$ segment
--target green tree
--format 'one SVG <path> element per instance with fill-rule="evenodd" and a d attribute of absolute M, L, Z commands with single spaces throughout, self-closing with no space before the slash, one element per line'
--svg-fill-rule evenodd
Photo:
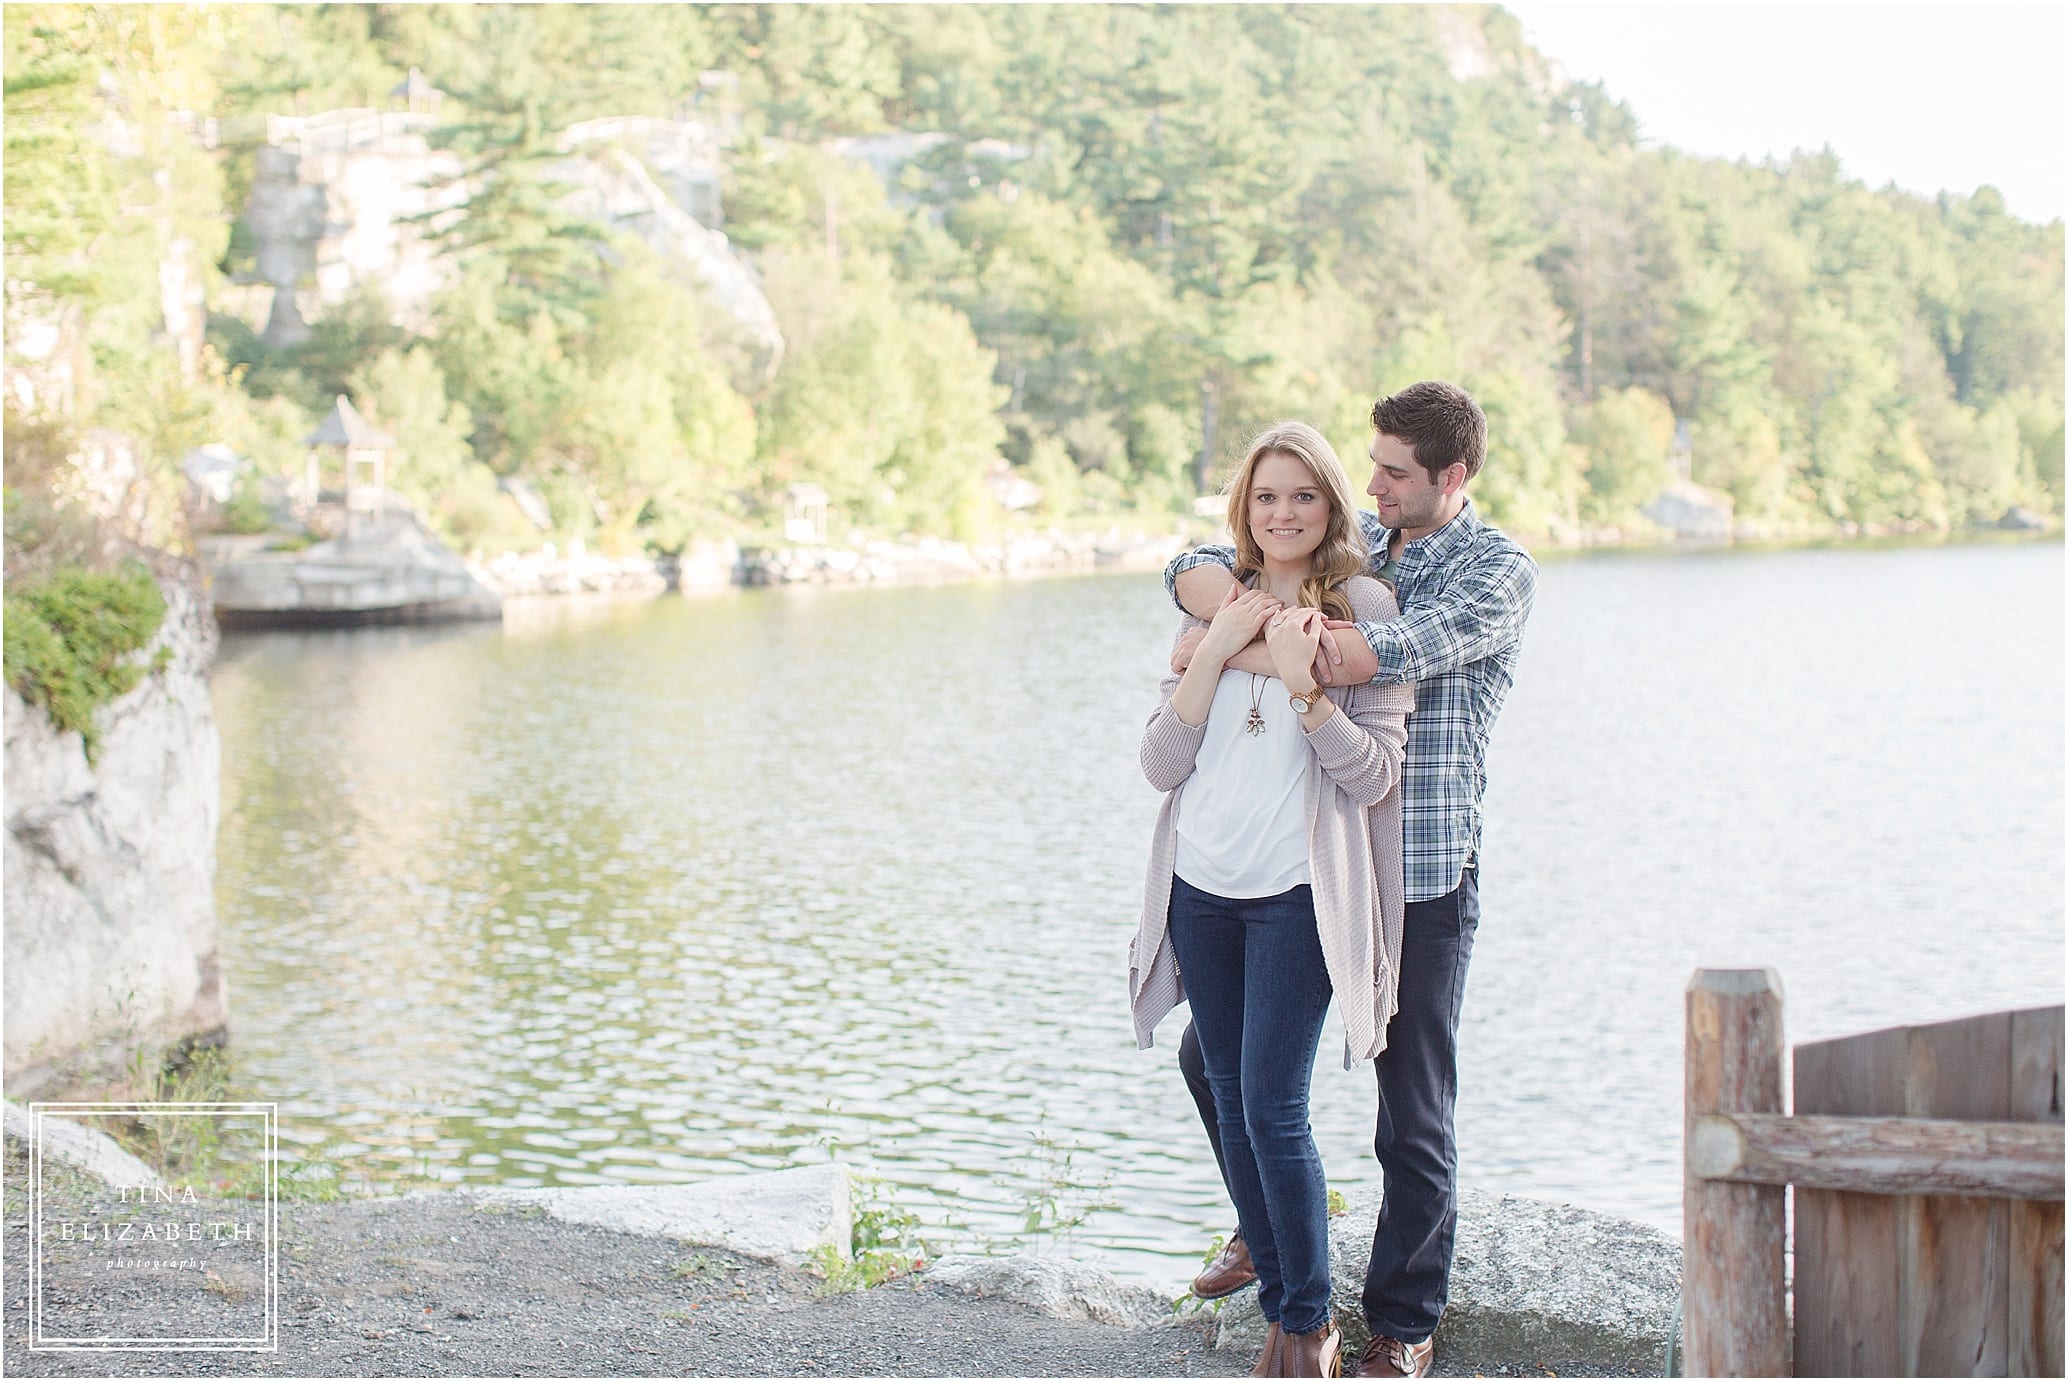
<path fill-rule="evenodd" d="M 1586 455 L 1586 488 L 1582 505 L 1583 516 L 1601 523 L 1625 523 L 1662 491 L 1670 478 L 1670 456 L 1676 422 L 1670 404 L 1661 396 L 1638 388 L 1605 391 L 1582 413 L 1572 437 Z"/>
<path fill-rule="evenodd" d="M 1004 433 L 996 413 L 1006 391 L 992 382 L 994 359 L 977 342 L 964 317 L 942 305 L 911 300 L 901 294 L 882 261 L 855 255 L 837 263 L 803 255 L 772 267 L 770 282 L 792 346 L 765 413 L 761 452 L 771 483 L 818 482 L 851 520 L 867 525 L 908 527 L 919 532 L 968 534 L 981 508 L 981 477 L 998 456 Z"/>

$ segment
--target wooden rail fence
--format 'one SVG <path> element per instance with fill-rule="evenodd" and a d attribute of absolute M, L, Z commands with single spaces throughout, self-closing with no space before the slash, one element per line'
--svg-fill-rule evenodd
<path fill-rule="evenodd" d="M 1795 1047 L 1793 1117 L 1784 1110 L 1782 991 L 1774 969 L 1698 970 L 1687 989 L 1683 1287 L 1686 1371 L 1690 1376 L 2063 1376 L 2063 1008 L 2056 1006 L 1878 1031 Z M 1788 1186 L 1795 1188 L 1792 1309 L 1786 1265 Z"/>

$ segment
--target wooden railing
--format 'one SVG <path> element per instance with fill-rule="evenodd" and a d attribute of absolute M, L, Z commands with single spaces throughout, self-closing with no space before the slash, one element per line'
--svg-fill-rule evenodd
<path fill-rule="evenodd" d="M 1793 1116 L 1784 1115 L 1782 985 L 1773 969 L 1699 970 L 1687 989 L 1683 1303 L 1686 1373 L 1697 1376 L 2061 1376 L 2063 1372 L 2063 1248 L 2062 1007 L 2041 1008 L 1875 1032 L 1796 1047 Z M 1787 1196 L 1795 1186 L 1792 1312 L 1787 1264 Z"/>

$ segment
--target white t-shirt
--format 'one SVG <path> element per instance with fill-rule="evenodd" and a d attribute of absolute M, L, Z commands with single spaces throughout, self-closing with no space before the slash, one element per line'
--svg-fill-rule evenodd
<path fill-rule="evenodd" d="M 1310 881 L 1306 787 L 1314 759 L 1282 680 L 1224 669 L 1217 685 L 1191 777 L 1182 785 L 1176 813 L 1175 873 L 1191 886 L 1224 898 L 1271 897 Z M 1245 729 L 1253 702 L 1264 720 L 1265 731 L 1254 735 Z"/>

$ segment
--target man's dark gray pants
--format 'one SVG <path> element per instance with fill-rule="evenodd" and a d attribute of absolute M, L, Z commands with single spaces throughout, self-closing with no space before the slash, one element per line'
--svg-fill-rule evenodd
<path fill-rule="evenodd" d="M 1455 1243 L 1457 1195 L 1454 1119 L 1457 1083 L 1457 1037 L 1467 970 L 1480 912 L 1476 869 L 1466 869 L 1452 893 L 1404 907 L 1399 1009 L 1389 1025 L 1387 1046 L 1376 1062 L 1379 1103 L 1374 1149 L 1383 1174 L 1384 1194 L 1361 1301 L 1372 1333 L 1418 1343 L 1434 1332 L 1445 1306 Z M 1179 1063 L 1219 1164 L 1221 1157 L 1217 1119 L 1194 1032 L 1188 1024 L 1180 1043 Z"/>

